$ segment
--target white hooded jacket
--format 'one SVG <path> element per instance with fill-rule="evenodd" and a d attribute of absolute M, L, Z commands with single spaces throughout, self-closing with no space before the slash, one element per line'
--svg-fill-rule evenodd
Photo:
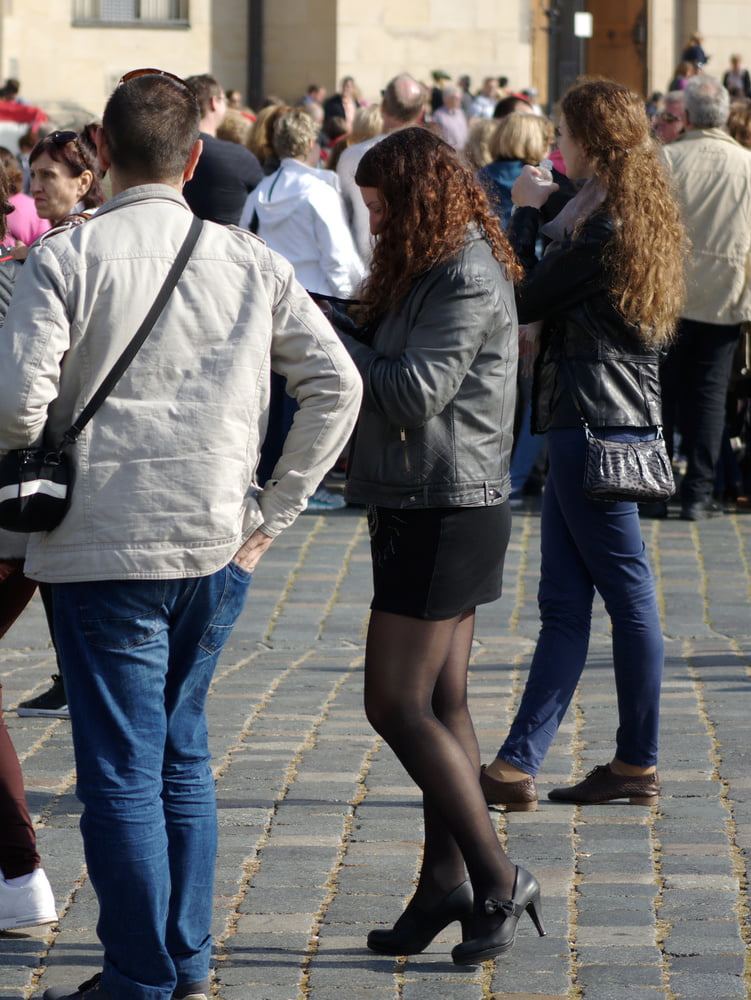
<path fill-rule="evenodd" d="M 364 274 L 363 265 L 354 244 L 345 216 L 336 173 L 308 166 L 292 158 L 284 158 L 279 168 L 260 183 L 248 197 L 239 224 L 241 228 L 251 228 L 253 217 L 257 213 L 258 225 L 254 229 L 270 248 L 283 255 L 293 266 L 297 280 L 309 291 L 338 296 L 344 298 L 353 297 Z"/>

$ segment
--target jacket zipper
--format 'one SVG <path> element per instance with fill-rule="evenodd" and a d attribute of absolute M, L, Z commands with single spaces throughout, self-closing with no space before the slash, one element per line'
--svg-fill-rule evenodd
<path fill-rule="evenodd" d="M 401 427 L 399 433 L 400 439 L 403 445 L 404 464 L 406 473 L 411 473 L 411 468 L 407 444 L 407 436 L 405 427 Z"/>

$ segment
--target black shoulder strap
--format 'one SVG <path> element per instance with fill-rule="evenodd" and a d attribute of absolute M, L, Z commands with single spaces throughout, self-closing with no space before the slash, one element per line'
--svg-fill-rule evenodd
<path fill-rule="evenodd" d="M 152 306 L 134 336 L 101 384 L 87 405 L 69 429 L 65 432 L 61 449 L 72 444 L 118 382 L 147 338 L 168 300 L 193 250 L 201 231 L 203 223 L 198 217 L 194 216 L 187 235 Z"/>

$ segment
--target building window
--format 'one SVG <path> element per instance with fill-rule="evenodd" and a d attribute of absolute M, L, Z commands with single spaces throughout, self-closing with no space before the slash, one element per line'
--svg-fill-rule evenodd
<path fill-rule="evenodd" d="M 73 25 L 161 27 L 189 26 L 189 0 L 73 0 Z"/>

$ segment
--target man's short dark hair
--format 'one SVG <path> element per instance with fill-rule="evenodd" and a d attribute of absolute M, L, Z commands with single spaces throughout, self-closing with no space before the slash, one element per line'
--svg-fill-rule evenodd
<path fill-rule="evenodd" d="M 186 82 L 194 92 L 199 103 L 200 113 L 202 118 L 206 116 L 210 109 L 210 102 L 212 98 L 219 98 L 223 95 L 223 90 L 216 77 L 210 74 L 202 74 L 189 77 Z"/>
<path fill-rule="evenodd" d="M 199 107 L 193 90 L 165 76 L 150 74 L 135 78 L 118 86 L 110 97 L 103 115 L 103 128 L 108 144 L 113 165 L 126 176 L 137 177 L 145 181 L 157 182 L 176 179 L 182 175 L 194 144 L 199 135 Z"/>

